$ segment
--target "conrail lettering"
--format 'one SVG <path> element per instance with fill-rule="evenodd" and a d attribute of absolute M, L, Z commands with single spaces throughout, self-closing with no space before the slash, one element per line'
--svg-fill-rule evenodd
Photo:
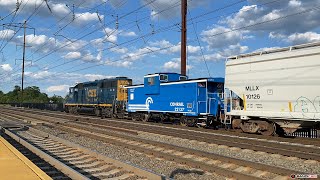
<path fill-rule="evenodd" d="M 170 102 L 170 106 L 184 106 L 183 102 Z"/>
<path fill-rule="evenodd" d="M 259 86 L 246 86 L 245 89 L 247 91 L 258 91 L 259 90 Z"/>

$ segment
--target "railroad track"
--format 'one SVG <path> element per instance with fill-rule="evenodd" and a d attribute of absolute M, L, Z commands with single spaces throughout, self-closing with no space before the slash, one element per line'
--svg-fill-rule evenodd
<path fill-rule="evenodd" d="M 53 118 L 49 118 L 45 116 L 39 116 L 35 118 L 41 121 L 47 121 L 52 127 L 57 128 L 63 131 L 70 132 L 108 143 L 145 153 L 154 156 L 177 162 L 201 169 L 206 171 L 213 172 L 231 177 L 236 177 L 240 179 L 262 179 L 267 177 L 269 179 L 276 179 L 288 177 L 288 175 L 293 174 L 302 173 L 295 171 L 267 165 L 219 155 L 218 154 L 210 153 L 188 148 L 176 146 L 169 144 L 143 139 L 132 135 L 136 132 L 122 129 L 124 133 L 118 133 L 97 127 L 92 123 L 90 127 L 88 124 L 81 124 L 81 122 L 77 122 L 78 124 L 73 123 L 71 121 Z M 25 113 L 24 116 L 18 115 L 6 114 L 7 117 L 12 116 L 17 119 L 31 120 L 32 115 Z"/>
<path fill-rule="evenodd" d="M 5 139 L 14 147 L 32 162 L 37 166 L 44 172 L 53 179 L 58 179 L 67 180 L 71 178 L 69 177 L 59 170 L 44 160 L 27 148 L 21 144 L 13 138 L 6 134 L 2 132 L 1 135 L 4 139 Z"/>
<path fill-rule="evenodd" d="M 163 128 L 171 128 L 195 132 L 203 133 L 207 133 L 214 134 L 222 136 L 229 136 L 243 138 L 249 138 L 247 139 L 275 142 L 282 142 L 283 144 L 288 143 L 297 144 L 312 145 L 320 147 L 320 140 L 316 138 L 291 137 L 264 136 L 255 134 L 242 133 L 238 131 L 232 130 L 226 130 L 220 129 L 216 130 L 200 128 L 186 127 L 178 125 L 172 124 L 165 124 L 150 122 L 137 121 L 133 121 L 125 119 L 115 119 L 107 118 L 107 120 L 113 123 L 119 122 L 120 123 L 135 124 L 133 125 L 142 124 L 149 126 L 153 126 Z M 67 114 L 63 112 L 51 111 L 45 111 L 34 109 L 19 109 L 20 111 L 27 112 L 36 113 L 40 115 L 44 115 L 48 116 L 73 120 L 89 120 L 87 119 L 101 121 L 101 118 L 96 117 L 91 115 L 81 115 Z M 14 109 L 12 108 L 5 108 L 8 109 Z"/>
<path fill-rule="evenodd" d="M 274 140 L 262 139 L 248 137 L 244 137 L 232 135 L 222 134 L 210 132 L 206 132 L 196 131 L 188 129 L 183 129 L 165 126 L 159 126 L 147 124 L 142 124 L 134 122 L 110 120 L 102 120 L 97 118 L 93 118 L 74 116 L 65 115 L 45 114 L 47 112 L 39 113 L 45 117 L 51 116 L 52 122 L 60 121 L 56 118 L 52 118 L 53 116 L 56 117 L 63 118 L 65 123 L 66 122 L 71 119 L 71 123 L 77 120 L 77 124 L 80 124 L 90 126 L 94 126 L 106 129 L 121 131 L 125 132 L 144 133 L 150 133 L 163 135 L 171 137 L 179 137 L 185 139 L 199 141 L 214 144 L 222 145 L 226 145 L 232 147 L 237 147 L 243 149 L 250 149 L 256 151 L 261 151 L 269 153 L 278 154 L 285 156 L 290 156 L 297 157 L 303 159 L 315 160 L 320 161 L 320 146 L 316 146 L 312 144 L 303 144 L 294 142 L 294 143 L 283 141 L 278 142 Z M 31 114 L 25 114 L 25 116 L 34 116 Z M 29 111 L 25 111 L 23 112 L 33 113 Z M 39 116 L 40 120 L 44 117 Z"/>
<path fill-rule="evenodd" d="M 51 167 L 46 167 L 40 166 L 41 169 L 48 170 L 48 174 L 54 179 L 127 179 L 163 179 L 164 177 L 148 171 L 120 161 L 112 159 L 75 144 L 72 143 L 30 127 L 26 127 L 13 130 L 3 128 L 4 133 L 17 141 L 22 145 L 29 149 L 43 159 L 53 166 L 57 168 L 57 172 L 53 171 Z M 2 116 L 1 120 L 11 121 L 3 117 Z M 63 176 L 59 172 L 60 171 L 67 175 Z"/>

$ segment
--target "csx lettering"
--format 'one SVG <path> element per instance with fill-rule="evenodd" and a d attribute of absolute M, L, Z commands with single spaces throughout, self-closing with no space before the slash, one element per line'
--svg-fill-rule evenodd
<path fill-rule="evenodd" d="M 183 102 L 170 102 L 170 106 L 184 106 Z"/>
<path fill-rule="evenodd" d="M 258 91 L 259 90 L 259 86 L 247 86 L 245 87 L 246 91 Z"/>

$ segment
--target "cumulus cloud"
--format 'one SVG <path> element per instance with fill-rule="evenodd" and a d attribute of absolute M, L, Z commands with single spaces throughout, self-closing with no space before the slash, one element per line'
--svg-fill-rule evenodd
<path fill-rule="evenodd" d="M 103 79 L 107 79 L 117 77 L 115 76 L 109 76 L 98 74 L 86 74 L 85 73 L 84 78 L 90 81 L 98 80 Z"/>
<path fill-rule="evenodd" d="M 115 46 L 115 47 L 108 49 L 112 52 L 119 53 L 120 54 L 124 54 L 128 52 L 128 49 L 124 47 L 125 48 L 118 47 L 120 46 Z"/>
<path fill-rule="evenodd" d="M 320 34 L 319 34 L 315 32 L 296 33 L 294 33 L 290 35 L 278 34 L 272 32 L 269 34 L 269 38 L 276 39 L 278 39 L 289 43 L 293 45 L 301 44 L 305 43 L 314 42 L 320 42 Z"/>
<path fill-rule="evenodd" d="M 127 60 L 123 61 L 114 61 L 109 60 L 105 61 L 105 64 L 109 66 L 123 67 L 128 68 L 132 66 L 133 64 L 133 62 L 131 61 L 125 61 Z"/>
<path fill-rule="evenodd" d="M 175 53 L 179 53 L 181 49 L 181 44 L 180 42 L 176 44 L 175 45 L 166 40 L 161 40 L 159 41 L 152 42 L 148 43 L 154 48 L 156 48 L 163 49 L 161 48 L 168 48 L 166 49 L 165 49 L 162 51 L 159 52 L 169 54 Z M 196 46 L 188 45 L 187 48 L 188 53 L 196 53 L 200 51 L 200 46 Z M 166 47 L 171 47 L 169 48 Z"/>
<path fill-rule="evenodd" d="M 0 40 L 3 40 L 11 38 L 14 34 L 15 32 L 13 30 L 7 29 L 3 29 L 5 30 L 0 30 Z"/>
<path fill-rule="evenodd" d="M 80 26 L 93 22 L 98 22 L 99 20 L 97 13 L 94 13 L 87 12 L 83 13 L 75 13 L 75 18 L 73 23 Z M 102 20 L 104 17 L 104 15 L 99 14 L 99 16 Z"/>
<path fill-rule="evenodd" d="M 71 52 L 67 53 L 64 57 L 66 59 L 77 59 L 81 57 L 81 53 L 79 52 Z"/>
<path fill-rule="evenodd" d="M 32 15 L 37 16 L 48 18 L 52 18 L 53 17 L 60 20 L 63 17 L 63 21 L 58 22 L 63 24 L 68 23 L 73 20 L 73 13 L 71 12 L 71 8 L 68 8 L 67 5 L 70 7 L 75 4 L 75 11 L 74 16 L 75 18 L 72 24 L 77 26 L 81 26 L 90 23 L 99 21 L 98 17 L 96 13 L 84 12 L 78 13 L 77 10 L 84 6 L 92 5 L 99 2 L 94 0 L 85 1 L 81 3 L 74 0 L 70 1 L 63 0 L 47 1 L 48 2 L 37 0 L 29 0 L 27 1 L 20 1 L 19 13 L 25 15 L 30 16 L 37 8 L 37 13 Z M 16 9 L 16 1 L 12 0 L 1 0 L 0 3 L 1 10 L 11 12 Z M 99 14 L 100 18 L 103 20 L 104 16 Z M 48 5 L 50 8 L 49 10 Z"/>
<path fill-rule="evenodd" d="M 165 0 L 158 0 L 149 4 L 152 1 L 150 0 L 141 0 L 143 4 L 148 4 L 147 6 L 151 11 L 150 13 L 153 20 L 160 18 L 163 19 L 169 19 L 173 17 L 177 17 L 181 14 L 180 13 L 181 6 L 179 1 Z M 210 0 L 191 0 L 193 1 L 188 1 L 188 5 L 191 9 L 199 7 L 206 7 L 204 6 L 211 2 Z"/>
<path fill-rule="evenodd" d="M 122 31 L 119 33 L 119 35 L 127 37 L 133 37 L 138 35 L 134 32 L 132 31 L 128 32 Z"/>
<path fill-rule="evenodd" d="M 13 69 L 10 64 L 3 64 L 1 65 L 0 66 L 3 71 L 12 71 Z"/>
<path fill-rule="evenodd" d="M 53 86 L 50 86 L 45 90 L 50 93 L 55 92 L 68 92 L 68 90 L 70 86 L 68 85 L 57 85 Z"/>
<path fill-rule="evenodd" d="M 180 58 L 173 58 L 172 60 L 165 63 L 164 64 L 162 67 L 164 70 L 168 71 L 179 72 L 181 68 L 181 63 Z M 191 65 L 187 65 L 187 70 L 193 69 L 192 68 L 192 66 Z"/>
<path fill-rule="evenodd" d="M 256 25 L 246 29 L 252 32 L 273 32 L 285 34 L 299 33 L 314 29 L 320 26 L 320 22 L 318 20 L 320 17 L 320 15 L 316 9 L 311 10 L 320 4 L 320 0 L 306 1 L 291 0 L 289 1 L 281 1 L 258 7 L 256 4 L 268 2 L 264 0 L 251 0 L 252 5 L 248 6 L 245 6 L 241 9 L 234 15 L 228 16 L 225 20 L 221 21 L 226 24 L 232 28 L 237 28 L 250 25 L 256 24 L 267 21 L 273 20 L 281 17 L 285 17 L 273 22 Z M 299 15 L 290 16 L 286 17 L 286 16 L 294 13 L 305 12 Z"/>
<path fill-rule="evenodd" d="M 114 76 L 99 74 L 95 74 L 89 73 L 91 74 L 73 73 L 64 73 L 49 71 L 44 71 L 34 72 L 26 71 L 25 74 L 26 78 L 32 80 L 42 80 L 46 79 L 46 82 L 51 83 L 59 83 L 62 81 L 64 82 L 69 81 L 73 83 L 77 82 L 92 81 L 102 79 L 116 77 Z"/>
<path fill-rule="evenodd" d="M 218 50 L 213 53 L 209 54 L 204 54 L 204 57 L 206 61 L 216 61 L 225 60 L 227 57 L 244 53 L 245 52 L 249 49 L 248 46 L 243 46 L 239 44 L 235 44 L 237 45 L 230 45 L 227 47 L 223 49 Z M 191 56 L 190 55 L 189 60 L 198 61 L 202 61 L 203 59 L 203 57 L 201 56 Z"/>
<path fill-rule="evenodd" d="M 221 26 L 217 26 L 213 28 L 210 28 L 212 29 L 202 31 L 201 34 L 202 38 L 201 39 L 208 44 L 210 48 L 222 48 L 232 44 L 237 44 L 243 37 L 243 35 L 241 31 L 232 31 L 230 30 L 232 29 Z"/>

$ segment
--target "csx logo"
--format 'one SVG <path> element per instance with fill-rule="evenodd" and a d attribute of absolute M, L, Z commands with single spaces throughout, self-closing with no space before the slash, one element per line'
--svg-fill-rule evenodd
<path fill-rule="evenodd" d="M 91 89 L 89 90 L 88 91 L 88 97 L 96 97 L 97 96 L 97 92 L 96 89 Z"/>

